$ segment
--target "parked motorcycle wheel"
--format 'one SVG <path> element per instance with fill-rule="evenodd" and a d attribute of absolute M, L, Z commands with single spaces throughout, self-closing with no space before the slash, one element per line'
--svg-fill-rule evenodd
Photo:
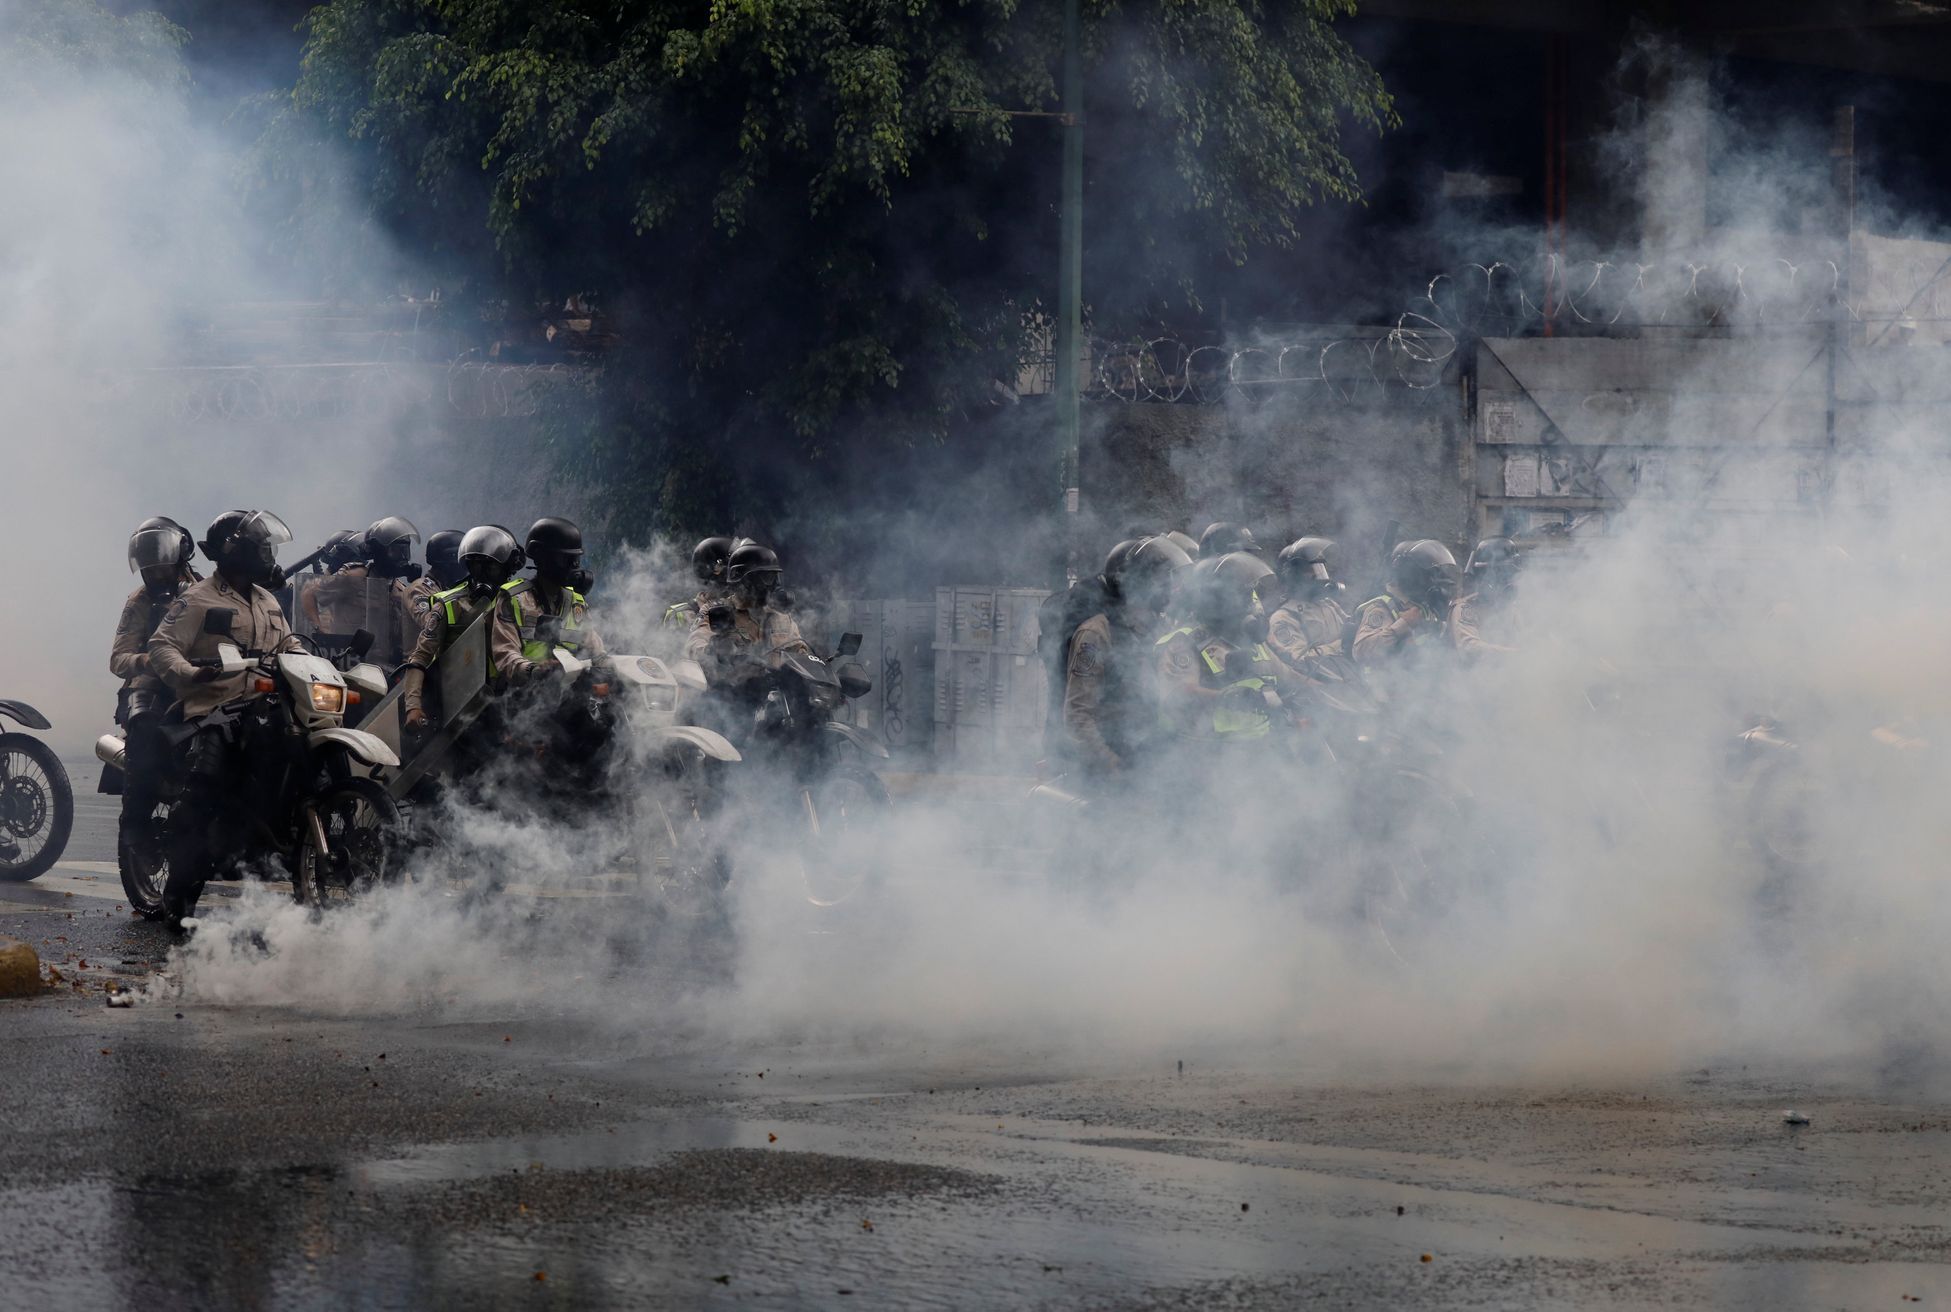
<path fill-rule="evenodd" d="M 889 800 L 884 782 L 872 771 L 856 764 L 835 765 L 812 786 L 802 790 L 798 800 L 809 831 L 795 853 L 805 897 L 812 906 L 832 908 L 861 894 L 879 874 L 874 833 L 888 812 Z"/>
<path fill-rule="evenodd" d="M 49 870 L 62 855 L 71 833 L 74 806 L 70 782 L 58 757 L 46 743 L 27 734 L 0 734 L 0 881 L 29 882 Z"/>
<path fill-rule="evenodd" d="M 343 904 L 389 877 L 403 827 L 398 807 L 383 786 L 370 778 L 351 778 L 334 783 L 315 802 L 318 830 L 309 827 L 302 837 L 292 883 L 297 902 L 320 909 Z M 320 853 L 318 831 L 324 834 L 326 850 Z"/>
<path fill-rule="evenodd" d="M 132 910 L 145 920 L 160 920 L 163 915 L 163 893 L 169 873 L 165 835 L 172 808 L 170 803 L 159 803 L 147 818 L 121 821 L 118 826 L 118 868 L 123 888 Z"/>

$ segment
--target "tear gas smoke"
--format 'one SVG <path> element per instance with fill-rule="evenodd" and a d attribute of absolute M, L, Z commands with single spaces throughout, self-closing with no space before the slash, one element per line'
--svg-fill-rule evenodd
<path fill-rule="evenodd" d="M 873 891 L 823 913 L 804 899 L 789 828 L 735 811 L 719 831 L 735 872 L 723 931 L 672 918 L 651 897 L 580 897 L 617 849 L 641 844 L 638 811 L 572 818 L 489 804 L 448 816 L 454 851 L 416 859 L 413 880 L 321 921 L 263 894 L 207 925 L 178 959 L 182 989 L 194 999 L 346 1011 L 537 1009 L 631 1032 L 722 1040 L 814 1037 L 928 1050 L 991 1040 L 1085 1056 L 1151 1054 L 1175 1046 L 1495 1073 L 1660 1067 L 1725 1055 L 1856 1059 L 1931 1048 L 1951 991 L 1941 947 L 1951 926 L 1938 883 L 1951 764 L 1938 729 L 1951 623 L 1943 579 L 1947 484 L 1937 401 L 1900 349 L 1854 349 L 1850 465 L 1882 471 L 1880 492 L 1836 485 L 1817 510 L 1730 506 L 1711 466 L 1677 470 L 1664 502 L 1613 516 L 1605 535 L 1538 562 L 1519 586 L 1527 637 L 1517 653 L 1401 695 L 1397 713 L 1436 757 L 1444 787 L 1396 818 L 1407 832 L 1430 824 L 1449 893 L 1410 951 L 1390 951 L 1359 916 L 1358 798 L 1334 772 L 1267 766 L 1214 778 L 1197 757 L 1160 751 L 1160 785 L 1106 833 L 1035 814 L 1014 789 L 914 790 L 875 837 Z M 10 528 L 45 553 L 6 575 L 5 611 L 47 639 L 15 643 L 9 681 L 74 691 L 60 710 L 78 722 L 104 719 L 105 692 L 65 677 L 96 662 L 123 587 L 118 543 L 140 516 L 169 512 L 196 528 L 228 505 L 263 504 L 291 518 L 303 537 L 425 502 L 367 474 L 413 450 L 400 415 L 344 423 L 327 440 L 281 441 L 273 423 L 187 436 L 103 380 L 105 355 L 125 366 L 164 359 L 184 302 L 251 299 L 279 286 L 213 216 L 231 214 L 219 161 L 168 87 L 113 80 L 0 80 L 0 350 L 9 365 Z M 1720 233 L 1686 231 L 1695 144 L 1714 105 L 1684 70 L 1656 116 L 1608 144 L 1616 168 L 1638 170 L 1662 230 L 1720 244 L 1780 237 L 1773 195 Z M 1799 745 L 1783 804 L 1809 857 L 1792 876 L 1754 850 L 1746 776 L 1728 761 L 1738 733 L 1761 715 L 1778 716 Z M 661 609 L 691 585 L 662 551 L 604 564 L 601 624 L 614 650 L 659 651 Z M 1369 539 L 1397 492 L 1377 476 L 1322 491 L 1302 527 Z M 849 539 L 898 555 L 910 511 L 850 521 Z M 1200 509 L 1244 519 L 1238 467 L 1196 489 Z M 1670 432 L 1648 432 L 1644 446 L 1704 431 L 1682 385 Z M 1386 450 L 1391 436 L 1372 412 L 1354 411 L 1347 441 Z M 1744 142 L 1745 177 L 1777 177 L 1775 142 Z M 1271 448 L 1287 439 L 1241 411 L 1234 426 Z M 472 520 L 526 512 L 476 500 Z"/>

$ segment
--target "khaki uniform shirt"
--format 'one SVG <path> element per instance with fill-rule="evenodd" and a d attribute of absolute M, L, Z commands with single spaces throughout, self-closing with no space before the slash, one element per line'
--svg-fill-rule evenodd
<path fill-rule="evenodd" d="M 702 607 L 686 642 L 686 656 L 700 665 L 713 686 L 733 677 L 742 665 L 754 669 L 776 667 L 785 651 L 811 652 L 791 614 L 769 606 L 755 614 L 744 601 L 728 599 L 734 607 L 733 627 L 724 633 L 713 632 Z"/>
<path fill-rule="evenodd" d="M 109 664 L 110 673 L 127 684 L 149 676 L 148 658 L 146 652 L 148 640 L 167 611 L 168 602 L 159 604 L 150 595 L 146 587 L 137 587 L 126 599 L 112 640 Z"/>
<path fill-rule="evenodd" d="M 1518 651 L 1520 622 L 1515 610 L 1508 598 L 1488 604 L 1476 593 L 1459 598 L 1453 605 L 1449 620 L 1449 635 L 1456 650 L 1466 658 L 1474 659 L 1489 655 Z"/>
<path fill-rule="evenodd" d="M 1267 642 L 1287 664 L 1297 669 L 1309 657 L 1340 654 L 1348 615 L 1333 597 L 1324 597 L 1313 601 L 1289 601 L 1277 609 L 1270 618 Z"/>
<path fill-rule="evenodd" d="M 1144 653 L 1138 650 L 1149 638 L 1102 613 L 1087 619 L 1074 633 L 1069 647 L 1062 704 L 1064 726 L 1079 763 L 1091 770 L 1118 771 L 1130 765 L 1126 757 L 1142 734 L 1146 703 L 1140 687 Z"/>
<path fill-rule="evenodd" d="M 1413 623 L 1403 621 L 1403 613 L 1410 608 L 1408 603 L 1391 593 L 1363 604 L 1358 611 L 1358 625 L 1352 657 L 1359 666 L 1368 667 L 1386 664 L 1403 653 L 1406 648 L 1422 644 L 1444 632 L 1444 618 L 1423 612 Z"/>
<path fill-rule="evenodd" d="M 255 585 L 240 593 L 219 573 L 188 588 L 172 605 L 146 646 L 151 670 L 180 698 L 186 718 L 195 718 L 246 694 L 252 671 L 197 682 L 200 671 L 191 661 L 216 658 L 220 644 L 229 641 L 248 656 L 302 651 L 272 593 Z M 204 632 L 204 619 L 209 610 L 227 608 L 235 612 L 228 636 Z"/>
<path fill-rule="evenodd" d="M 526 683 L 546 664 L 531 660 L 524 654 L 520 630 L 515 621 L 513 601 L 505 590 L 497 594 L 494 618 L 489 637 L 491 666 L 498 676 L 514 684 Z M 554 587 L 538 581 L 520 597 L 524 611 L 546 616 L 561 615 L 570 592 L 566 586 Z M 578 625 L 576 636 L 579 644 L 576 654 L 583 659 L 596 659 L 606 654 L 600 636 L 586 622 L 587 607 L 578 602 L 572 609 Z"/>

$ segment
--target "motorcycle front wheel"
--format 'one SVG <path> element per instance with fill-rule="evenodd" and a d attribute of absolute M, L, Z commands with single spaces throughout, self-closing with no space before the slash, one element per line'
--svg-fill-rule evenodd
<path fill-rule="evenodd" d="M 23 734 L 0 734 L 0 880 L 15 882 L 30 881 L 50 870 L 65 849 L 72 827 L 74 806 L 70 782 L 56 754 L 42 740 Z"/>
<path fill-rule="evenodd" d="M 878 832 L 890 806 L 885 783 L 872 771 L 860 765 L 842 764 L 833 767 L 817 780 L 801 788 L 797 800 L 807 829 L 796 855 L 805 899 L 815 907 L 832 908 L 859 895 L 879 876 Z"/>
<path fill-rule="evenodd" d="M 319 909 L 341 905 L 388 878 L 402 835 L 402 817 L 392 797 L 382 785 L 370 778 L 351 778 L 335 782 L 315 799 L 316 824 L 306 823 L 292 882 L 297 902 Z"/>

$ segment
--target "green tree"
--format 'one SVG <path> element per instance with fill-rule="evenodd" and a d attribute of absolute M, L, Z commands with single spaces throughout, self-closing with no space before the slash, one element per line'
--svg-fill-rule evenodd
<path fill-rule="evenodd" d="M 389 237 L 476 302 L 541 303 L 586 293 L 611 314 L 625 344 L 602 372 L 595 423 L 558 425 L 562 458 L 602 477 L 627 528 L 723 523 L 731 494 L 762 500 L 835 453 L 938 436 L 1032 348 L 1027 323 L 1054 283 L 1058 135 L 1050 120 L 1011 115 L 1056 107 L 1061 6 L 984 0 L 329 0 L 308 17 L 303 68 L 290 105 L 265 132 L 264 177 L 304 196 L 307 172 L 343 168 Z M 1087 136 L 1086 298 L 1099 328 L 1133 324 L 1194 305 L 1215 252 L 1235 262 L 1295 239 L 1298 213 L 1318 201 L 1357 199 L 1357 178 L 1338 144 L 1344 123 L 1379 130 L 1393 114 L 1379 79 L 1333 29 L 1354 0 L 1086 0 Z"/>

